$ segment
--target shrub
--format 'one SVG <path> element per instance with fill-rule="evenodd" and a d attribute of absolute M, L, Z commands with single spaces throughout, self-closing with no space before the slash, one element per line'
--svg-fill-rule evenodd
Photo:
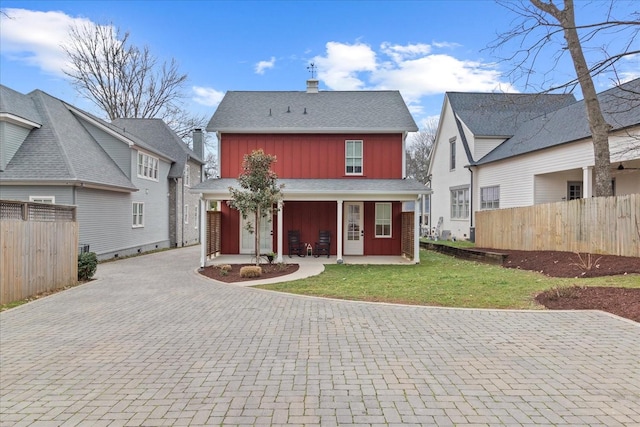
<path fill-rule="evenodd" d="M 240 269 L 240 276 L 243 278 L 251 278 L 260 277 L 262 273 L 262 268 L 259 266 L 245 266 Z"/>
<path fill-rule="evenodd" d="M 227 276 L 232 269 L 232 266 L 228 264 L 223 264 L 218 266 L 219 271 L 221 276 Z"/>
<path fill-rule="evenodd" d="M 98 262 L 96 253 L 92 252 L 85 252 L 78 255 L 78 280 L 82 281 L 86 281 L 91 279 L 94 275 L 96 271 Z"/>

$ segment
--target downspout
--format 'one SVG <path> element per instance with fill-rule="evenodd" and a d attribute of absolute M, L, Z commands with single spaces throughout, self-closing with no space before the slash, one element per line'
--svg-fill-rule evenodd
<path fill-rule="evenodd" d="M 470 175 L 471 173 L 470 184 L 470 227 L 474 227 L 474 215 L 473 204 L 474 196 L 473 198 L 474 192 L 474 178 L 473 171 L 472 167 L 469 167 Z"/>

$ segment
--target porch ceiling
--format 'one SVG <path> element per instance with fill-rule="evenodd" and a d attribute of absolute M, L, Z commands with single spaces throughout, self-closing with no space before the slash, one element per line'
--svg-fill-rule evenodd
<path fill-rule="evenodd" d="M 414 179 L 377 179 L 355 178 L 343 178 L 341 179 L 279 179 L 277 183 L 284 184 L 282 191 L 283 200 L 385 200 L 412 201 L 422 194 L 428 194 L 432 191 Z M 193 193 L 200 194 L 203 199 L 224 200 L 229 198 L 229 187 L 240 188 L 236 179 L 226 178 L 222 179 L 212 179 L 199 184 L 190 190 Z"/>

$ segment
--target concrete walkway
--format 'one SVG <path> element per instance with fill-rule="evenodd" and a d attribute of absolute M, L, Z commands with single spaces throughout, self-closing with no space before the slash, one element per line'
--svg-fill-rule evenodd
<path fill-rule="evenodd" d="M 197 274 L 198 248 L 185 248 L 99 265 L 97 281 L 0 313 L 0 425 L 5 426 L 324 425 L 364 426 L 369 425 L 483 425 L 640 426 L 640 324 L 599 312 L 577 312 L 473 310 L 375 304 L 302 297 L 216 283 Z"/>

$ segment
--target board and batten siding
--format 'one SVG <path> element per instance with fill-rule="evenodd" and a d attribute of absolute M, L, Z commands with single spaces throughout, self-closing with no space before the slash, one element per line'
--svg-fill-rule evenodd
<path fill-rule="evenodd" d="M 130 179 L 136 171 L 137 158 L 131 156 L 132 149 L 128 144 L 105 132 L 94 125 L 79 118 L 81 122 L 95 140 L 124 173 Z"/>
<path fill-rule="evenodd" d="M 12 123 L 1 121 L 0 124 L 0 170 L 4 170 L 24 141 L 31 130 Z"/>

